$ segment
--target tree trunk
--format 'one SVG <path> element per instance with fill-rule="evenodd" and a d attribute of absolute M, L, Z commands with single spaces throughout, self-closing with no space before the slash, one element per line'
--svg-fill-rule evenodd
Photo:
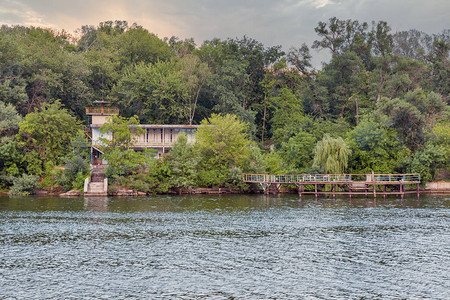
<path fill-rule="evenodd" d="M 266 100 L 266 95 L 264 95 L 264 108 L 263 121 L 262 130 L 261 141 L 263 145 L 264 142 L 265 125 L 266 117 L 266 107 L 267 109 Z"/>

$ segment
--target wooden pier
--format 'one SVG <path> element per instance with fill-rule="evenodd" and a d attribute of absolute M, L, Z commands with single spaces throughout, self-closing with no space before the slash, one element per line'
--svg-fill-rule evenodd
<path fill-rule="evenodd" d="M 372 174 L 314 174 L 292 175 L 247 174 L 242 174 L 243 181 L 247 183 L 252 183 L 259 184 L 265 193 L 269 193 L 270 189 L 274 189 L 276 193 L 279 193 L 282 185 L 287 185 L 296 186 L 300 197 L 305 194 L 314 194 L 316 198 L 320 195 L 331 195 L 334 197 L 337 195 L 359 195 L 372 196 L 376 198 L 378 194 L 384 197 L 388 195 L 400 195 L 402 199 L 405 194 L 412 194 L 416 193 L 419 198 L 420 174 L 376 174 L 372 172 Z"/>

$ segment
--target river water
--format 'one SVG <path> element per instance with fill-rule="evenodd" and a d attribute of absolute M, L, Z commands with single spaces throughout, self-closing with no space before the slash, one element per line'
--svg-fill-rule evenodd
<path fill-rule="evenodd" d="M 0 299 L 260 299 L 450 299 L 450 196 L 422 196 L 402 199 L 317 199 L 305 197 L 300 201 L 295 195 L 234 195 L 230 196 L 158 196 L 142 198 L 114 198 L 88 199 L 40 198 L 36 197 L 16 198 L 0 197 Z"/>

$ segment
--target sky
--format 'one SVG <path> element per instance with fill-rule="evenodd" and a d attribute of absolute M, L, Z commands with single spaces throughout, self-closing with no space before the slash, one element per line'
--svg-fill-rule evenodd
<path fill-rule="evenodd" d="M 83 25 L 96 25 L 105 20 L 126 20 L 129 24 L 137 23 L 161 38 L 175 36 L 182 39 L 192 37 L 199 46 L 203 41 L 215 38 L 240 38 L 245 35 L 263 43 L 266 47 L 280 45 L 286 50 L 292 47 L 299 47 L 305 42 L 309 47 L 318 37 L 314 30 L 320 20 L 325 22 L 332 17 L 370 22 L 387 21 L 392 28 L 392 32 L 415 29 L 431 34 L 450 28 L 450 0 L 161 0 L 46 0 L 0 0 L 0 24 L 48 27 L 59 30 L 63 29 L 72 34 Z M 313 53 L 313 57 L 324 60 L 322 54 Z"/>

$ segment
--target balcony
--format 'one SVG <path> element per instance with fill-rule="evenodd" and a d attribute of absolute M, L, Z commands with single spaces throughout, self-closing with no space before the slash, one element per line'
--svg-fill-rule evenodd
<path fill-rule="evenodd" d="M 119 109 L 115 107 L 86 107 L 86 114 L 89 115 L 118 115 L 119 113 Z"/>

